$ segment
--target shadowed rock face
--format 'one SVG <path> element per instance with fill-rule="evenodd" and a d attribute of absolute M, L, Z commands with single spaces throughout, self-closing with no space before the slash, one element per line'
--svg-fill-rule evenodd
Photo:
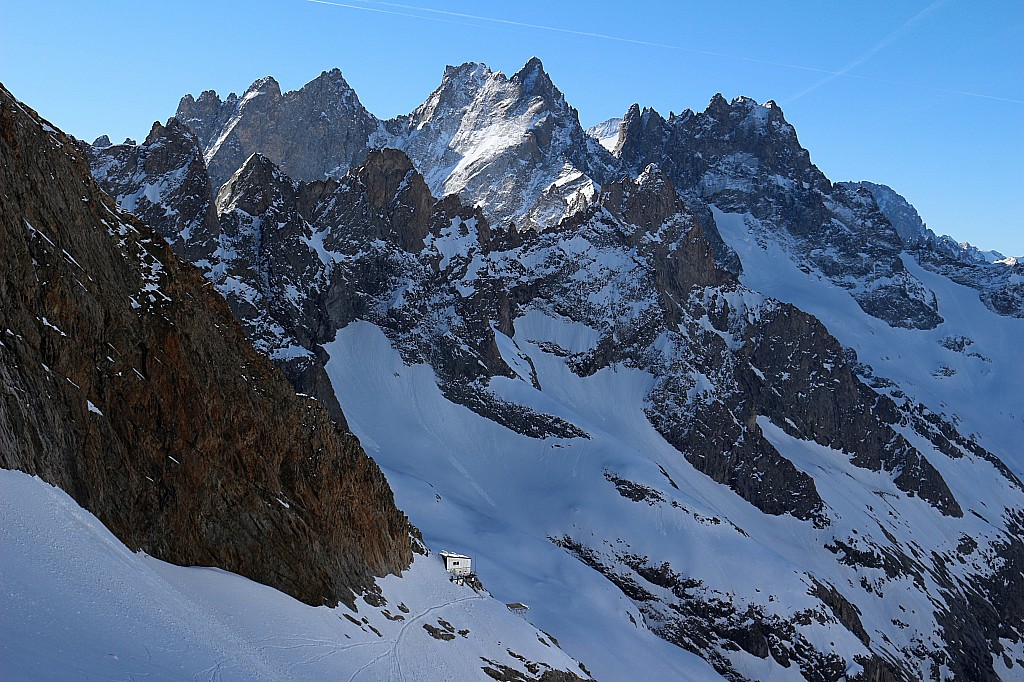
<path fill-rule="evenodd" d="M 78 146 L 0 88 L 0 238 L 5 250 L 0 279 L 0 464 L 34 474 L 68 491 L 130 547 L 178 564 L 217 566 L 278 588 L 310 604 L 351 602 L 353 591 L 371 587 L 373 576 L 402 571 L 411 561 L 410 529 L 378 467 L 364 453 L 355 437 L 340 430 L 317 402 L 296 394 L 282 376 L 250 346 L 227 306 L 193 267 L 181 264 L 157 235 L 118 208 L 94 183 Z"/>

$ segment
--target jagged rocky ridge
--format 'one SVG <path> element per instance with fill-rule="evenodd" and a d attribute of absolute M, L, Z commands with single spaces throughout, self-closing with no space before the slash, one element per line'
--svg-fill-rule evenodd
<path fill-rule="evenodd" d="M 0 467 L 24 470 L 63 488 L 132 548 L 181 565 L 214 565 L 268 584 L 310 604 L 352 602 L 355 592 L 373 587 L 373 577 L 403 571 L 412 560 L 411 529 L 381 472 L 350 433 L 334 424 L 316 402 L 297 394 L 264 357 L 254 351 L 223 301 L 192 266 L 181 263 L 159 236 L 100 191 L 78 146 L 0 88 L 0 228 L 5 251 L 0 279 L 0 386 Z M 185 191 L 172 194 L 183 215 L 195 209 L 195 225 L 203 224 L 204 206 Z"/>
<path fill-rule="evenodd" d="M 364 108 L 338 69 L 323 73 L 300 90 L 284 93 L 274 78 L 268 77 L 256 81 L 240 97 L 232 93 L 223 101 L 214 91 L 205 91 L 197 99 L 187 95 L 180 102 L 176 117 L 193 131 L 201 143 L 206 163 L 215 186 L 223 185 L 251 154 L 259 152 L 273 159 L 295 178 L 310 180 L 340 174 L 362 160 L 381 127 L 377 119 Z"/>
<path fill-rule="evenodd" d="M 577 114 L 551 80 L 536 57 L 510 78 L 476 62 L 448 68 L 439 87 L 412 113 L 382 122 L 365 110 L 338 70 L 326 72 L 299 90 L 282 94 L 278 84 L 271 76 L 256 81 L 240 97 L 232 93 L 223 101 L 211 90 L 196 98 L 184 96 L 175 117 L 194 131 L 199 140 L 214 186 L 221 186 L 254 152 L 264 155 L 294 179 L 307 181 L 339 177 L 362 160 L 369 148 L 402 148 L 415 162 L 435 195 L 459 194 L 465 200 L 481 205 L 492 222 L 503 225 L 511 221 L 537 226 L 562 217 L 580 201 L 578 195 L 591 196 L 596 184 L 614 179 L 619 167 L 611 155 L 581 129 Z"/>
<path fill-rule="evenodd" d="M 655 162 L 663 167 L 695 212 L 712 203 L 721 210 L 748 212 L 767 239 L 783 239 L 804 264 L 850 292 L 867 312 L 901 328 L 933 328 L 942 319 L 932 293 L 904 268 L 898 254 L 909 247 L 932 269 L 981 291 L 987 305 L 1000 314 L 1020 314 L 1020 274 L 1011 269 L 980 266 L 979 255 L 947 238 L 902 239 L 899 211 L 874 183 L 830 183 L 813 164 L 776 104 L 761 106 L 742 96 L 731 103 L 717 95 L 703 113 L 685 112 L 665 119 L 653 110 L 634 107 L 624 116 L 583 132 L 576 114 L 535 57 L 511 78 L 475 62 L 447 68 L 439 87 L 412 113 L 382 122 L 366 111 L 337 69 L 323 74 L 299 90 L 282 94 L 273 77 L 258 80 L 240 97 L 233 94 L 223 101 L 211 91 L 183 98 L 176 116 L 197 133 L 216 188 L 257 151 L 299 181 L 341 176 L 372 148 L 391 147 L 406 150 L 436 196 L 457 193 L 466 202 L 480 205 L 493 224 L 518 223 L 520 227 L 545 227 L 573 212 L 603 184 Z M 720 265 L 735 272 L 740 264 L 709 224 L 708 232 Z M 863 188 L 876 202 L 856 192 Z"/>
<path fill-rule="evenodd" d="M 915 255 L 923 265 L 962 284 L 978 289 L 986 305 L 999 314 L 1020 316 L 1020 278 L 1012 262 L 990 266 L 980 251 L 928 231 L 912 206 L 889 188 L 875 183 L 831 183 L 811 162 L 808 152 L 799 144 L 795 130 L 772 101 L 762 106 L 743 96 L 730 102 L 717 94 L 704 112 L 685 111 L 666 120 L 655 111 L 634 105 L 623 118 L 612 152 L 635 172 L 651 161 L 658 161 L 679 187 L 692 190 L 699 199 L 723 211 L 746 213 L 762 239 L 782 241 L 804 264 L 850 292 L 865 311 L 897 327 L 930 329 L 942 321 L 933 293 L 906 270 L 899 256 L 905 249 Z"/>
<path fill-rule="evenodd" d="M 652 376 L 641 412 L 687 464 L 664 460 L 655 479 L 635 480 L 611 467 L 600 475 L 615 499 L 673 517 L 698 538 L 726 528 L 726 543 L 794 562 L 774 579 L 811 586 L 782 603 L 695 568 L 672 547 L 643 545 L 641 530 L 578 522 L 550 534 L 553 542 L 605 576 L 629 597 L 652 630 L 709 660 L 727 678 L 753 678 L 786 670 L 810 679 L 940 679 L 950 671 L 965 679 L 993 679 L 1020 659 L 1019 579 L 1011 567 L 1020 547 L 1021 486 L 1009 468 L 938 414 L 890 390 L 808 314 L 737 285 L 739 263 L 714 226 L 722 212 L 743 214 L 757 238 L 782 243 L 799 263 L 848 289 L 864 311 L 900 328 L 919 329 L 940 323 L 935 295 L 905 268 L 900 255 L 906 247 L 896 223 L 866 189 L 833 185 L 816 170 L 777 107 L 716 98 L 706 112 L 662 119 L 648 110 L 627 113 L 615 150 L 635 178 L 597 183 L 534 231 L 496 222 L 452 196 L 438 201 L 405 154 L 383 149 L 341 178 L 298 183 L 260 156 L 251 156 L 217 195 L 219 223 L 199 264 L 227 298 L 257 345 L 287 369 L 295 385 L 327 400 L 350 389 L 326 381 L 324 344 L 354 320 L 376 324 L 408 364 L 429 363 L 446 397 L 522 435 L 575 444 L 604 438 L 567 419 L 508 398 L 499 389 L 502 378 L 550 391 L 537 364 L 554 358 L 583 380 L 623 368 Z M 700 489 L 715 480 L 767 516 L 795 520 L 808 547 L 792 556 L 770 537 L 752 537 L 730 505 L 703 508 L 678 481 Z M 582 325 L 596 335 L 593 344 L 578 348 L 536 333 L 536 316 Z M 445 75 L 486 82 L 465 99 L 489 88 L 490 72 L 460 66 Z M 961 479 L 967 473 L 984 481 L 995 512 Z M 537 146 L 545 168 L 568 161 L 556 147 Z M 846 645 L 810 632 L 812 624 L 847 632 Z M 883 618 L 897 592 L 911 616 Z M 796 455 L 815 444 L 814 458 L 828 460 L 829 474 Z M 449 82 L 432 101 L 449 103 L 464 90 Z M 93 149 L 94 166 L 101 170 L 119 148 Z M 853 481 L 853 493 L 837 493 L 834 479 Z M 660 168 L 643 162 L 645 155 L 659 155 Z M 865 253 L 882 264 L 865 271 Z M 175 233 L 169 217 L 159 229 Z"/>
<path fill-rule="evenodd" d="M 914 207 L 892 189 L 884 185 L 864 181 L 843 184 L 857 189 L 864 188 L 872 194 L 881 210 L 899 234 L 905 249 L 914 256 L 921 265 L 958 283 L 978 290 L 982 302 L 990 309 L 998 314 L 1020 318 L 1024 316 L 1024 273 L 1018 260 L 993 251 L 982 251 L 966 242 L 960 243 L 947 236 L 939 236 L 927 228 Z"/>

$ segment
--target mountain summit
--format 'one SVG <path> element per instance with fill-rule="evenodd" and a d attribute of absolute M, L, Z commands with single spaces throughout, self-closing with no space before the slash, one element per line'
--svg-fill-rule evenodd
<path fill-rule="evenodd" d="M 199 139 L 214 186 L 220 186 L 255 152 L 260 152 L 298 179 L 312 180 L 342 173 L 349 167 L 361 161 L 381 126 L 376 118 L 365 109 L 338 69 L 325 72 L 298 90 L 284 93 L 275 79 L 269 76 L 256 81 L 239 97 L 231 93 L 224 102 L 212 91 L 203 92 L 197 100 L 189 94 L 182 98 L 175 117 L 193 130 Z"/>

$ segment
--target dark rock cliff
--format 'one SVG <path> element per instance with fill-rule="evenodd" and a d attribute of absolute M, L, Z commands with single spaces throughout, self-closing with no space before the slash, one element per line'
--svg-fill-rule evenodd
<path fill-rule="evenodd" d="M 386 480 L 353 435 L 340 430 L 316 401 L 297 395 L 283 377 L 249 345 L 226 305 L 197 270 L 178 261 L 162 239 L 99 191 L 78 146 L 0 88 L 0 237 L 6 253 L 0 267 L 0 466 L 33 473 L 66 490 L 130 547 L 178 564 L 217 566 L 278 588 L 312 605 L 352 600 L 352 592 L 371 587 L 373 576 L 401 572 L 411 561 L 410 523 L 396 507 Z"/>
<path fill-rule="evenodd" d="M 808 268 L 818 270 L 837 285 L 848 289 L 865 311 L 891 325 L 911 329 L 931 329 L 942 321 L 934 295 L 907 272 L 899 256 L 903 248 L 899 235 L 868 193 L 831 183 L 811 161 L 809 153 L 800 145 L 795 129 L 785 119 L 780 107 L 771 101 L 762 106 L 744 96 L 729 102 L 717 94 L 703 112 L 686 111 L 666 119 L 653 110 L 635 105 L 625 114 L 614 154 L 635 174 L 648 164 L 656 161 L 680 190 L 727 213 L 749 213 L 768 238 L 786 244 Z M 862 282 L 857 288 L 849 284 L 851 278 Z"/>

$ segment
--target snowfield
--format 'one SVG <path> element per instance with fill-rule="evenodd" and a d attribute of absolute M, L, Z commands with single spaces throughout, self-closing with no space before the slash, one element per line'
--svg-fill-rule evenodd
<path fill-rule="evenodd" d="M 526 617 L 538 627 L 555 635 L 566 650 L 582 661 L 598 680 L 635 679 L 721 680 L 706 662 L 650 633 L 637 607 L 610 582 L 547 539 L 575 528 L 590 535 L 592 525 L 617 527 L 624 537 L 641 532 L 656 542 L 674 542 L 664 530 L 627 515 L 629 505 L 605 506 L 609 491 L 619 499 L 602 475 L 603 465 L 622 463 L 634 453 L 627 445 L 603 430 L 616 427 L 601 416 L 613 414 L 607 404 L 644 396 L 651 378 L 639 372 L 600 372 L 594 380 L 606 383 L 578 392 L 581 380 L 563 367 L 562 379 L 576 381 L 572 395 L 583 394 L 594 403 L 557 401 L 517 380 L 497 380 L 492 385 L 502 397 L 511 398 L 518 390 L 531 407 L 570 420 L 593 436 L 590 440 L 552 438 L 541 440 L 520 435 L 445 399 L 429 365 L 406 366 L 377 326 L 356 321 L 340 331 L 335 342 L 325 345 L 331 356 L 328 371 L 353 431 L 367 451 L 383 467 L 400 507 L 418 524 L 431 548 L 449 548 L 472 556 L 484 585 L 501 601 L 525 601 L 531 608 Z M 582 324 L 550 322 L 559 328 L 556 338 L 570 346 L 588 344 L 590 334 Z M 537 365 L 542 384 L 564 386 Z M 650 425 L 640 425 L 653 438 L 661 439 Z M 521 334 L 530 337 L 529 325 L 521 325 Z"/>
<path fill-rule="evenodd" d="M 1024 432 L 1024 402 L 1021 389 L 1024 384 L 1024 319 L 993 314 L 980 300 L 978 291 L 922 268 L 910 254 L 901 255 L 905 268 L 937 296 L 939 313 L 945 321 L 932 330 L 895 328 L 865 313 L 849 293 L 813 272 L 804 272 L 778 240 L 757 238 L 757 220 L 746 214 L 725 213 L 713 207 L 716 224 L 724 240 L 737 252 L 745 268 L 740 281 L 753 290 L 792 304 L 817 317 L 844 346 L 856 350 L 859 361 L 896 385 L 878 389 L 890 393 L 898 389 L 955 423 L 958 429 L 1000 457 L 1019 476 L 1024 476 L 1024 451 L 1020 450 Z"/>
<path fill-rule="evenodd" d="M 357 610 L 309 606 L 273 589 L 219 569 L 175 566 L 127 549 L 93 516 L 79 507 L 66 493 L 22 472 L 0 470 L 0 612 L 0 677 L 6 680 L 139 679 L 172 680 L 487 680 L 482 666 L 506 666 L 525 673 L 527 661 L 587 676 L 552 640 L 489 596 L 450 582 L 437 556 L 419 557 L 403 576 L 378 580 L 384 602 L 376 607 L 358 598 Z"/>
<path fill-rule="evenodd" d="M 1020 503 L 1020 492 L 984 461 L 946 458 L 914 432 L 904 433 L 940 471 L 967 512 L 962 520 L 941 516 L 929 504 L 896 488 L 890 474 L 855 467 L 847 454 L 792 437 L 762 416 L 758 423 L 771 443 L 788 459 L 814 479 L 832 524 L 821 529 L 790 516 L 767 516 L 723 486 L 712 484 L 663 439 L 644 415 L 644 402 L 655 380 L 649 373 L 616 365 L 581 379 L 550 348 L 584 350 L 595 342 L 595 332 L 583 324 L 533 311 L 516 320 L 516 337 L 497 336 L 505 361 L 523 375 L 532 364 L 542 391 L 527 379 L 493 378 L 488 386 L 498 397 L 568 421 L 586 432 L 590 438 L 527 438 L 446 400 L 429 365 L 407 366 L 377 326 L 357 321 L 340 330 L 335 341 L 325 346 L 331 357 L 327 368 L 350 425 L 388 477 L 399 505 L 422 530 L 431 548 L 451 548 L 474 556 L 485 584 L 499 599 L 528 601 L 530 622 L 551 633 L 599 679 L 717 679 L 709 664 L 681 648 L 670 645 L 650 631 L 671 625 L 673 610 L 630 599 L 610 579 L 559 545 L 569 537 L 617 575 L 640 578 L 623 564 L 623 556 L 639 558 L 700 581 L 697 593 L 711 602 L 726 600 L 740 613 L 750 607 L 784 619 L 811 612 L 816 620 L 796 628 L 800 636 L 820 650 L 835 652 L 849 662 L 868 651 L 811 593 L 817 583 L 837 586 L 858 609 L 867 634 L 898 651 L 917 646 L 945 648 L 931 595 L 943 589 L 926 575 L 921 585 L 909 575 L 891 577 L 886 570 L 837 564 L 836 541 L 871 551 L 894 544 L 952 556 L 963 537 L 974 537 L 981 545 L 998 540 L 1000 529 L 981 518 L 997 519 Z M 802 670 L 737 650 L 728 654 L 730 665 L 752 680 L 801 680 Z M 968 570 L 987 572 L 984 549 L 949 566 L 963 585 L 973 582 Z M 674 591 L 639 581 L 662 604 L 678 603 Z M 648 491 L 640 503 L 615 488 L 621 484 Z M 861 669 L 852 663 L 848 676 Z"/>

